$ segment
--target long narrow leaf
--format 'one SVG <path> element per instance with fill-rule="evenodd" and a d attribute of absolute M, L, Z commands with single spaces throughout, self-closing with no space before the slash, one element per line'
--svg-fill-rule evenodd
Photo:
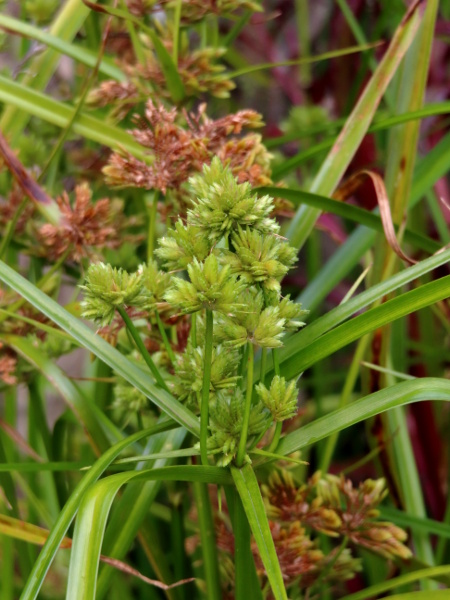
<path fill-rule="evenodd" d="M 284 376 L 290 378 L 300 375 L 304 370 L 339 349 L 382 326 L 446 298 L 450 297 L 450 275 L 444 277 L 401 295 L 356 317 L 350 321 L 342 324 L 322 336 L 306 346 L 298 347 L 296 334 L 290 338 L 280 353 L 280 362 L 282 370 Z"/>
<path fill-rule="evenodd" d="M 140 440 L 172 428 L 172 423 L 167 421 L 137 433 L 117 443 L 104 453 L 97 461 L 78 484 L 60 513 L 48 536 L 47 540 L 34 564 L 30 575 L 20 596 L 21 600 L 34 600 L 37 596 L 56 553 L 77 511 L 82 498 L 86 491 L 95 482 L 122 451 Z"/>
<path fill-rule="evenodd" d="M 48 32 L 23 21 L 4 14 L 0 14 L 0 28 L 4 28 L 9 32 L 14 32 L 20 35 L 37 41 L 73 59 L 90 67 L 94 67 L 97 61 L 97 57 L 95 53 L 90 50 L 69 42 Z M 126 81 L 126 76 L 119 68 L 110 61 L 103 59 L 99 66 L 99 72 L 118 81 Z"/>
<path fill-rule="evenodd" d="M 276 600 L 287 600 L 287 596 L 282 574 L 275 548 L 264 505 L 256 476 L 250 465 L 246 465 L 239 469 L 232 467 L 231 472 L 238 492 L 240 497 L 254 537 L 272 589 L 273 594 Z"/>
<path fill-rule="evenodd" d="M 132 481 L 158 480 L 171 481 L 199 481 L 205 483 L 214 483 L 218 485 L 232 484 L 232 479 L 228 471 L 219 467 L 214 467 L 190 465 L 186 466 L 177 466 L 132 473 L 122 473 L 105 478 L 90 488 L 84 496 L 78 514 L 73 541 L 66 600 L 94 600 L 96 591 L 98 566 L 100 557 L 100 551 L 107 519 L 114 497 L 123 485 Z"/>
<path fill-rule="evenodd" d="M 54 99 L 47 95 L 32 89 L 20 83 L 13 82 L 0 74 L 0 100 L 9 106 L 24 109 L 29 115 L 38 117 L 61 128 L 65 128 L 70 123 L 75 109 L 69 105 Z M 72 128 L 74 132 L 86 138 L 114 149 L 122 148 L 134 156 L 143 160 L 149 160 L 144 154 L 142 146 L 137 143 L 131 135 L 122 129 L 109 124 L 93 116 L 81 113 L 73 123 Z"/>
<path fill-rule="evenodd" d="M 416 1 L 409 10 L 400 24 L 380 64 L 373 75 L 343 128 L 328 156 L 315 178 L 309 191 L 326 196 L 331 195 L 344 173 L 360 144 L 368 128 L 383 95 L 399 64 L 412 41 L 420 23 L 420 18 L 417 10 L 418 4 Z M 309 207 L 298 210 L 287 231 L 287 236 L 293 245 L 299 248 L 303 245 L 320 214 L 319 210 Z"/>
<path fill-rule="evenodd" d="M 424 378 L 402 382 L 364 397 L 343 408 L 336 410 L 302 427 L 298 430 L 287 435 L 281 440 L 277 448 L 277 454 L 288 455 L 355 424 L 395 407 L 426 400 L 450 401 L 450 381 L 437 378 Z"/>

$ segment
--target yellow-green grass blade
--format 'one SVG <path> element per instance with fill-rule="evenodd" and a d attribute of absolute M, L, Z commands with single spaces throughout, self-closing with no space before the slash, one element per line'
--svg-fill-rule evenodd
<path fill-rule="evenodd" d="M 86 492 L 97 480 L 122 451 L 143 439 L 171 429 L 174 422 L 166 421 L 130 436 L 114 445 L 101 456 L 78 484 L 58 516 L 40 553 L 34 564 L 30 575 L 20 596 L 21 600 L 34 600 L 37 596 L 55 555 L 77 511 L 82 498 Z"/>
<path fill-rule="evenodd" d="M 433 304 L 450 296 L 450 275 L 416 288 L 386 302 L 328 331 L 319 337 L 314 337 L 327 321 L 332 328 L 336 317 L 340 318 L 359 304 L 358 297 L 351 300 L 334 310 L 331 319 L 328 314 L 322 318 L 313 334 L 306 327 L 304 332 L 299 332 L 288 339 L 285 346 L 279 350 L 280 365 L 284 376 L 289 378 L 299 376 L 303 371 L 322 359 L 367 334 L 404 316 Z M 363 298 L 370 298 L 370 289 Z M 275 374 L 271 371 L 266 374 L 269 378 Z M 310 341 L 306 339 L 311 335 Z"/>
<path fill-rule="evenodd" d="M 104 554 L 120 559 L 124 557 L 136 536 L 160 488 L 161 481 L 148 481 L 143 484 L 138 491 L 134 486 L 130 486 L 124 491 L 113 510 L 105 533 L 104 546 Z M 166 448 L 180 448 L 186 436 L 186 431 L 179 429 L 168 433 L 163 433 L 151 437 L 144 451 L 144 456 L 155 453 L 158 458 L 150 463 L 142 461 L 136 467 L 136 471 L 151 467 L 156 469 L 168 465 Z M 117 573 L 110 565 L 103 565 L 99 573 L 96 599 L 100 600 L 105 597 L 110 587 L 112 577 Z"/>
<path fill-rule="evenodd" d="M 89 9 L 83 4 L 82 0 L 67 0 L 61 7 L 54 20 L 50 25 L 48 31 L 50 35 L 57 37 L 64 41 L 69 42 L 73 39 L 83 24 L 89 13 Z M 46 49 L 43 53 L 35 57 L 27 67 L 26 73 L 20 79 L 20 83 L 24 86 L 36 90 L 44 90 L 56 69 L 60 56 L 58 51 L 51 49 Z M 31 115 L 26 109 L 11 103 L 6 106 L 0 118 L 0 130 L 6 135 L 13 146 L 27 125 Z"/>
<path fill-rule="evenodd" d="M 73 541 L 67 588 L 66 600 L 94 600 L 96 591 L 98 566 L 100 557 L 100 552 L 107 520 L 113 500 L 121 487 L 125 484 L 130 482 L 158 480 L 167 481 L 181 481 L 211 483 L 218 485 L 231 485 L 233 480 L 228 470 L 218 467 L 198 466 L 191 465 L 187 466 L 176 466 L 131 473 L 122 473 L 108 477 L 98 482 L 88 489 L 83 498 L 79 508 Z"/>
<path fill-rule="evenodd" d="M 239 495 L 252 532 L 256 542 L 275 600 L 287 600 L 287 595 L 282 574 L 267 517 L 264 503 L 261 494 L 256 476 L 251 466 L 248 464 L 239 469 L 231 466 L 231 473 Z"/>
<path fill-rule="evenodd" d="M 21 83 L 14 82 L 0 74 L 0 100 L 9 106 L 13 106 L 22 109 L 31 116 L 35 116 L 61 128 L 66 128 L 71 121 L 75 108 L 65 103 L 58 101 L 43 93 L 35 90 Z M 135 141 L 131 135 L 119 127 L 106 123 L 100 119 L 82 112 L 72 125 L 73 132 L 86 138 L 116 150 L 122 148 L 137 158 L 148 161 L 149 157 L 144 154 L 143 147 Z"/>
<path fill-rule="evenodd" d="M 35 40 L 58 52 L 92 68 L 96 65 L 97 59 L 96 53 L 88 49 L 67 41 L 31 24 L 4 14 L 0 14 L 0 28 L 4 28 L 9 32 L 13 32 L 25 37 Z M 99 72 L 104 75 L 118 81 L 126 81 L 126 75 L 110 60 L 103 58 L 99 66 Z"/>
<path fill-rule="evenodd" d="M 396 407 L 427 400 L 443 401 L 450 402 L 450 380 L 435 378 L 423 378 L 410 381 L 405 381 L 389 387 L 359 399 L 347 406 L 336 410 L 306 425 L 282 438 L 277 448 L 277 454 L 286 455 L 316 443 L 332 434 L 339 432 L 355 424 Z M 268 461 L 262 459 L 258 464 Z"/>
<path fill-rule="evenodd" d="M 368 129 L 382 97 L 388 85 L 410 45 L 420 24 L 420 17 L 415 3 L 416 10 L 408 11 L 398 28 L 383 58 L 357 103 L 316 176 L 309 191 L 326 196 L 330 196 L 338 184 Z M 287 237 L 295 247 L 301 248 L 308 237 L 320 213 L 318 209 L 307 207 L 301 207 L 292 220 L 287 231 Z"/>

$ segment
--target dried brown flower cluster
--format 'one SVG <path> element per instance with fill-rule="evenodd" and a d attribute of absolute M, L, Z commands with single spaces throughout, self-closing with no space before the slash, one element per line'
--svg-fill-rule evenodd
<path fill-rule="evenodd" d="M 319 471 L 304 485 L 297 487 L 289 471 L 272 471 L 267 484 L 261 487 L 268 511 L 269 523 L 282 573 L 287 587 L 294 584 L 304 590 L 313 586 L 320 580 L 333 586 L 350 579 L 361 570 L 361 561 L 352 555 L 351 548 L 341 545 L 325 555 L 319 546 L 319 538 L 311 538 L 311 530 L 323 533 L 332 537 L 341 537 L 350 542 L 369 549 L 388 559 L 396 557 L 407 559 L 412 553 L 403 543 L 406 538 L 405 532 L 393 524 L 376 520 L 379 514 L 377 507 L 387 493 L 384 480 L 365 480 L 356 489 L 350 480 L 332 475 L 322 476 Z M 216 498 L 212 498 L 216 513 L 216 544 L 226 560 L 235 554 L 234 538 L 225 503 L 219 512 Z M 256 543 L 252 540 L 252 550 L 258 575 L 264 579 L 266 574 Z M 187 550 L 192 553 L 200 542 L 198 536 L 189 539 Z M 232 589 L 233 581 L 232 576 L 225 579 L 225 584 Z"/>
<path fill-rule="evenodd" d="M 117 186 L 130 186 L 148 189 L 158 189 L 165 193 L 167 189 L 177 190 L 195 173 L 201 171 L 204 164 L 209 164 L 213 156 L 217 155 L 225 163 L 229 163 L 235 176 L 241 181 L 249 181 L 254 187 L 270 183 L 270 156 L 262 144 L 260 136 L 252 134 L 240 138 L 232 137 L 241 133 L 243 128 L 253 128 L 262 126 L 260 115 L 253 110 L 245 110 L 214 120 L 207 117 L 205 104 L 201 105 L 196 113 L 183 112 L 184 127 L 177 122 L 178 113 L 175 109 L 167 110 L 162 104 L 156 105 L 149 99 L 145 113 L 148 123 L 148 128 L 131 130 L 134 138 L 148 150 L 151 164 L 147 164 L 126 153 L 113 153 L 104 171 L 108 183 Z"/>
<path fill-rule="evenodd" d="M 263 486 L 263 492 L 267 503 L 269 516 L 284 523 L 295 522 L 333 537 L 345 536 L 352 542 L 370 549 L 387 558 L 397 556 L 403 559 L 411 557 L 411 552 L 403 543 L 407 537 L 404 531 L 393 524 L 376 520 L 379 515 L 377 507 L 387 494 L 384 479 L 363 481 L 356 489 L 350 480 L 328 474 L 323 477 L 319 471 L 303 486 L 297 487 L 289 473 L 285 471 L 280 474 L 274 470 L 267 486 Z"/>
<path fill-rule="evenodd" d="M 218 15 L 222 15 L 226 13 L 231 13 L 237 10 L 242 9 L 256 11 L 260 11 L 261 7 L 259 3 L 246 0 L 182 0 L 181 5 L 181 17 L 183 23 L 191 23 L 200 20 L 209 14 Z M 127 5 L 130 12 L 136 16 L 143 17 L 151 11 L 162 7 L 173 8 L 176 6 L 176 0 L 127 0 Z"/>
<path fill-rule="evenodd" d="M 17 364 L 17 360 L 14 354 L 5 349 L 0 356 L 0 380 L 9 385 L 15 385 L 17 382 L 17 377 L 15 376 L 15 372 Z"/>
<path fill-rule="evenodd" d="M 145 61 L 137 60 L 131 47 L 126 42 L 126 32 L 115 32 L 116 40 L 108 45 L 121 51 L 117 53 L 117 62 L 127 77 L 127 81 L 121 82 L 110 80 L 103 82 L 99 87 L 92 90 L 87 99 L 88 104 L 99 107 L 112 106 L 115 115 L 123 118 L 132 108 L 132 100 L 136 103 L 149 96 L 170 100 L 171 94 L 163 68 L 149 37 L 141 37 L 142 50 L 145 56 Z M 181 36 L 177 60 L 177 71 L 183 85 L 185 96 L 198 98 L 202 93 L 208 93 L 218 98 L 227 98 L 231 90 L 235 88 L 235 83 L 227 76 L 225 66 L 219 61 L 226 51 L 222 48 L 207 47 L 190 49 L 188 37 Z M 169 26 L 163 26 L 157 21 L 153 21 L 159 39 L 171 55 L 173 51 L 173 33 Z"/>
<path fill-rule="evenodd" d="M 282 522 L 274 520 L 269 523 L 281 571 L 287 587 L 297 584 L 301 590 L 311 587 L 321 577 L 324 581 L 333 585 L 351 579 L 361 569 L 360 560 L 353 557 L 349 548 L 336 548 L 326 555 L 319 547 L 319 540 L 311 538 L 302 524 L 297 519 L 290 522 Z M 226 561 L 229 557 L 233 557 L 235 552 L 234 537 L 228 518 L 225 516 L 226 506 L 222 506 L 222 514 L 216 513 L 216 542 Z M 262 579 L 267 576 L 255 541 L 253 540 L 251 546 L 257 572 Z M 199 542 L 198 536 L 189 540 L 188 551 L 193 552 Z M 234 585 L 233 576 L 224 579 L 224 583 L 230 588 Z"/>
<path fill-rule="evenodd" d="M 88 185 L 84 183 L 75 187 L 75 199 L 73 207 L 66 192 L 58 198 L 57 202 L 62 214 L 61 223 L 57 226 L 50 224 L 46 224 L 40 227 L 38 235 L 46 250 L 46 256 L 54 260 L 62 256 L 70 249 L 70 258 L 77 261 L 86 256 L 91 256 L 94 248 L 116 247 L 119 241 L 118 235 L 117 208 L 109 199 L 102 199 L 93 204 L 92 199 L 92 193 Z"/>
<path fill-rule="evenodd" d="M 123 118 L 135 107 L 137 103 L 141 101 L 142 95 L 137 86 L 132 81 L 122 82 L 110 80 L 103 82 L 89 93 L 87 101 L 91 106 L 102 107 L 114 105 L 113 115 L 119 118 Z"/>
<path fill-rule="evenodd" d="M 13 183 L 11 190 L 7 199 L 0 198 L 0 223 L 2 227 L 6 226 L 14 217 L 22 202 L 24 195 L 21 189 L 17 185 Z M 35 206 L 30 200 L 23 209 L 19 217 L 15 226 L 15 232 L 19 235 L 24 232 L 27 224 L 30 220 L 35 212 Z"/>

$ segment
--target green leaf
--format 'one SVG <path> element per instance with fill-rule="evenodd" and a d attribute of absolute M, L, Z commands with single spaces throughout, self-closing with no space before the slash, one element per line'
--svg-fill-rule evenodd
<path fill-rule="evenodd" d="M 306 345 L 299 340 L 300 333 L 293 335 L 279 352 L 282 375 L 288 379 L 294 378 L 321 359 L 329 355 L 366 334 L 413 312 L 447 298 L 450 294 L 450 275 L 444 277 L 407 292 L 376 307 L 371 309 L 347 322 L 342 324 Z M 352 309 L 356 303 L 350 301 L 342 306 L 343 310 L 350 302 Z M 273 375 L 273 371 L 268 374 L 269 380 Z"/>
<path fill-rule="evenodd" d="M 384 231 L 380 217 L 375 213 L 341 201 L 300 190 L 286 188 L 264 187 L 258 188 L 258 194 L 266 194 L 276 197 L 284 198 L 296 204 L 304 204 L 320 209 L 321 211 L 328 212 L 335 214 L 380 232 Z M 404 241 L 429 253 L 433 253 L 439 250 L 441 246 L 436 241 L 405 228 L 404 233 Z"/>
<path fill-rule="evenodd" d="M 230 79 L 235 78 L 255 72 L 283 66 L 298 65 L 309 64 L 340 57 L 357 53 L 364 52 L 380 45 L 380 42 L 374 42 L 327 52 L 319 55 L 309 57 L 290 60 L 250 65 L 226 74 Z"/>
<path fill-rule="evenodd" d="M 4 14 L 0 14 L 0 28 L 4 28 L 9 32 L 13 32 L 25 37 L 35 40 L 81 63 L 93 68 L 96 64 L 97 60 L 96 54 L 90 50 L 69 42 L 61 38 L 51 34 L 22 20 L 16 19 L 10 16 Z M 126 76 L 112 61 L 104 58 L 100 63 L 99 68 L 99 72 L 111 78 L 121 82 L 126 81 Z"/>
<path fill-rule="evenodd" d="M 205 483 L 214 483 L 218 485 L 228 485 L 232 483 L 231 476 L 227 470 L 217 467 L 189 465 L 146 470 L 140 472 L 122 473 L 108 477 L 90 487 L 84 496 L 78 512 L 72 548 L 68 582 L 66 600 L 94 600 L 97 582 L 97 573 L 101 547 L 106 523 L 112 503 L 116 494 L 123 485 L 132 481 L 146 481 L 151 480 L 200 482 Z"/>
<path fill-rule="evenodd" d="M 64 129 L 71 121 L 75 108 L 65 103 L 56 100 L 21 83 L 14 82 L 0 74 L 0 100 L 10 107 L 22 108 L 28 115 L 37 117 Z M 113 149 L 122 148 L 137 158 L 148 161 L 149 156 L 144 154 L 142 146 L 136 142 L 132 136 L 122 129 L 109 124 L 93 116 L 81 113 L 72 125 L 72 130 L 77 134 Z"/>
<path fill-rule="evenodd" d="M 368 128 L 380 101 L 388 85 L 413 39 L 420 23 L 419 12 L 415 9 L 413 13 L 408 12 L 400 24 L 382 60 L 365 89 L 315 178 L 310 188 L 311 192 L 326 196 L 331 195 L 356 152 Z M 290 224 L 287 233 L 288 238 L 295 247 L 300 248 L 308 237 L 320 213 L 316 208 L 302 207 L 297 212 Z"/>
<path fill-rule="evenodd" d="M 359 399 L 347 406 L 336 410 L 306 425 L 282 438 L 277 448 L 277 454 L 288 455 L 342 430 L 362 421 L 395 407 L 426 400 L 433 400 L 450 401 L 450 380 L 435 378 L 423 378 L 410 381 L 406 381 L 384 389 Z"/>
<path fill-rule="evenodd" d="M 450 524 L 423 517 L 419 517 L 411 515 L 403 511 L 389 507 L 382 506 L 380 509 L 380 515 L 382 519 L 391 521 L 401 527 L 405 528 L 409 528 L 429 534 L 434 534 L 446 538 L 450 538 Z"/>
<path fill-rule="evenodd" d="M 81 0 L 68 0 L 63 3 L 54 20 L 47 29 L 49 34 L 67 42 L 71 41 L 83 24 L 89 14 L 89 10 L 83 4 Z M 57 67 L 60 56 L 59 52 L 47 48 L 44 52 L 36 56 L 27 66 L 26 72 L 20 80 L 20 85 L 27 89 L 44 90 Z M 21 113 L 16 109 L 21 107 L 12 102 L 7 102 L 0 120 L 0 130 L 6 135 L 13 146 L 24 130 L 32 114 L 25 108 Z M 0 90 L 4 82 L 0 81 Z"/>
<path fill-rule="evenodd" d="M 172 422 L 166 421 L 151 428 L 141 431 L 114 445 L 101 456 L 78 484 L 65 505 L 59 514 L 39 555 L 34 563 L 33 568 L 22 592 L 21 600 L 34 600 L 37 596 L 56 553 L 77 511 L 82 498 L 86 491 L 93 484 L 124 449 L 145 438 L 173 428 Z"/>
<path fill-rule="evenodd" d="M 450 573 L 450 566 L 445 566 L 423 569 L 402 575 L 381 583 L 369 587 L 359 592 L 343 597 L 342 600 L 365 600 L 379 595 L 385 592 L 418 580 L 422 578 L 434 578 L 442 575 L 446 575 Z M 437 599 L 448 600 L 450 597 L 450 591 L 445 592 L 446 595 L 441 595 L 437 592 L 427 591 L 423 592 L 414 592 L 389 596 L 390 600 L 397 598 L 404 600 L 428 599 L 433 600 Z"/>
<path fill-rule="evenodd" d="M 273 594 L 276 600 L 287 600 L 287 596 L 282 574 L 271 533 L 264 505 L 256 476 L 250 465 L 246 465 L 239 469 L 231 466 L 231 473 L 241 500 L 254 537 L 272 589 Z"/>

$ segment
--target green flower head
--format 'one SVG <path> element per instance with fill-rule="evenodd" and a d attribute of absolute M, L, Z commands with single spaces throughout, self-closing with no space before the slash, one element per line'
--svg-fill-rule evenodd
<path fill-rule="evenodd" d="M 165 267 L 170 271 L 185 270 L 194 259 L 202 261 L 206 259 L 212 247 L 211 241 L 202 229 L 189 225 L 185 226 L 180 219 L 175 225 L 175 229 L 168 230 L 167 235 L 159 240 L 160 248 L 155 251 L 162 261 Z"/>
<path fill-rule="evenodd" d="M 192 313 L 204 309 L 215 310 L 227 314 L 234 314 L 244 308 L 236 300 L 243 287 L 243 283 L 239 282 L 236 277 L 231 275 L 229 266 L 220 266 L 217 257 L 211 253 L 203 264 L 196 259 L 188 266 L 188 272 L 191 282 L 186 281 L 180 278 L 173 278 L 173 286 L 165 295 L 166 301 L 175 306 L 185 313 Z"/>
<path fill-rule="evenodd" d="M 156 305 L 164 302 L 164 295 L 171 285 L 171 275 L 160 270 L 155 260 L 150 260 L 148 264 L 144 264 L 139 267 L 138 272 L 141 273 L 143 288 L 148 292 L 149 298 L 148 308 L 155 308 Z"/>
<path fill-rule="evenodd" d="M 126 270 L 114 268 L 110 264 L 97 263 L 90 266 L 86 276 L 85 285 L 79 287 L 86 292 L 82 304 L 82 316 L 95 321 L 103 325 L 107 325 L 112 321 L 117 306 L 131 306 L 139 308 L 146 308 L 151 299 L 151 293 L 143 287 L 143 271 L 130 274 Z"/>
<path fill-rule="evenodd" d="M 174 386 L 174 392 L 180 401 L 185 401 L 190 406 L 194 406 L 198 409 L 198 397 L 202 389 L 203 382 L 204 362 L 204 348 L 200 346 L 194 349 L 189 343 L 184 353 L 179 357 L 175 366 L 176 379 Z M 220 345 L 213 348 L 211 364 L 210 399 L 214 398 L 217 392 L 222 389 L 228 389 L 234 387 L 239 379 L 239 376 L 235 375 L 240 361 L 240 355 L 235 351 L 231 351 Z"/>
<path fill-rule="evenodd" d="M 112 405 L 112 409 L 118 409 L 126 413 L 135 412 L 140 412 L 149 407 L 149 399 L 141 392 L 129 383 L 121 378 L 119 381 L 114 387 L 114 401 Z"/>
<path fill-rule="evenodd" d="M 262 382 L 256 386 L 256 391 L 262 402 L 270 412 L 274 421 L 282 421 L 287 420 L 295 416 L 298 410 L 297 405 L 297 400 L 298 392 L 295 380 L 291 380 L 287 385 L 285 378 L 277 375 L 273 378 L 269 391 Z"/>
<path fill-rule="evenodd" d="M 208 447 L 212 450 L 220 450 L 223 454 L 222 458 L 218 461 L 218 466 L 227 466 L 233 459 L 237 451 L 240 438 L 245 407 L 245 399 L 240 389 L 236 388 L 232 396 L 221 394 L 218 395 L 216 403 L 211 407 L 210 418 L 210 424 L 211 436 L 208 440 Z M 248 437 L 258 435 L 270 426 L 270 415 L 262 404 L 253 404 L 251 409 L 248 433 Z M 249 456 L 245 457 L 246 462 L 251 462 Z"/>
<path fill-rule="evenodd" d="M 252 189 L 249 183 L 239 184 L 228 167 L 223 166 L 220 160 L 216 156 L 212 161 L 210 166 L 204 166 L 202 174 L 192 177 L 189 181 L 193 195 L 197 198 L 193 203 L 193 208 L 188 211 L 188 223 L 198 227 L 208 233 L 209 238 L 215 243 L 223 237 L 228 237 L 230 233 L 240 227 L 250 226 L 255 229 L 265 233 L 278 231 L 279 227 L 274 219 L 270 218 L 270 214 L 274 208 L 272 198 L 266 196 L 259 198 L 256 194 L 252 194 Z"/>
<path fill-rule="evenodd" d="M 295 331 L 306 324 L 298 319 L 305 316 L 310 312 L 303 309 L 301 304 L 290 300 L 290 296 L 289 295 L 282 299 L 278 306 L 279 310 L 280 317 L 285 318 L 285 330 L 290 331 Z"/>
<path fill-rule="evenodd" d="M 241 346 L 248 342 L 258 346 L 269 348 L 275 348 L 283 345 L 280 339 L 285 329 L 284 327 L 285 319 L 281 317 L 278 307 L 271 307 L 263 308 L 264 304 L 263 294 L 254 288 L 249 288 L 240 295 L 239 302 L 246 308 L 232 317 L 224 316 L 218 317 L 215 329 L 215 337 L 226 345 L 237 347 Z"/>
<path fill-rule="evenodd" d="M 230 266 L 232 273 L 236 274 L 248 284 L 259 284 L 268 290 L 279 292 L 281 280 L 296 260 L 296 250 L 283 241 L 280 237 L 273 235 L 262 235 L 255 229 L 240 229 L 231 236 L 234 252 L 225 250 L 222 261 Z"/>

